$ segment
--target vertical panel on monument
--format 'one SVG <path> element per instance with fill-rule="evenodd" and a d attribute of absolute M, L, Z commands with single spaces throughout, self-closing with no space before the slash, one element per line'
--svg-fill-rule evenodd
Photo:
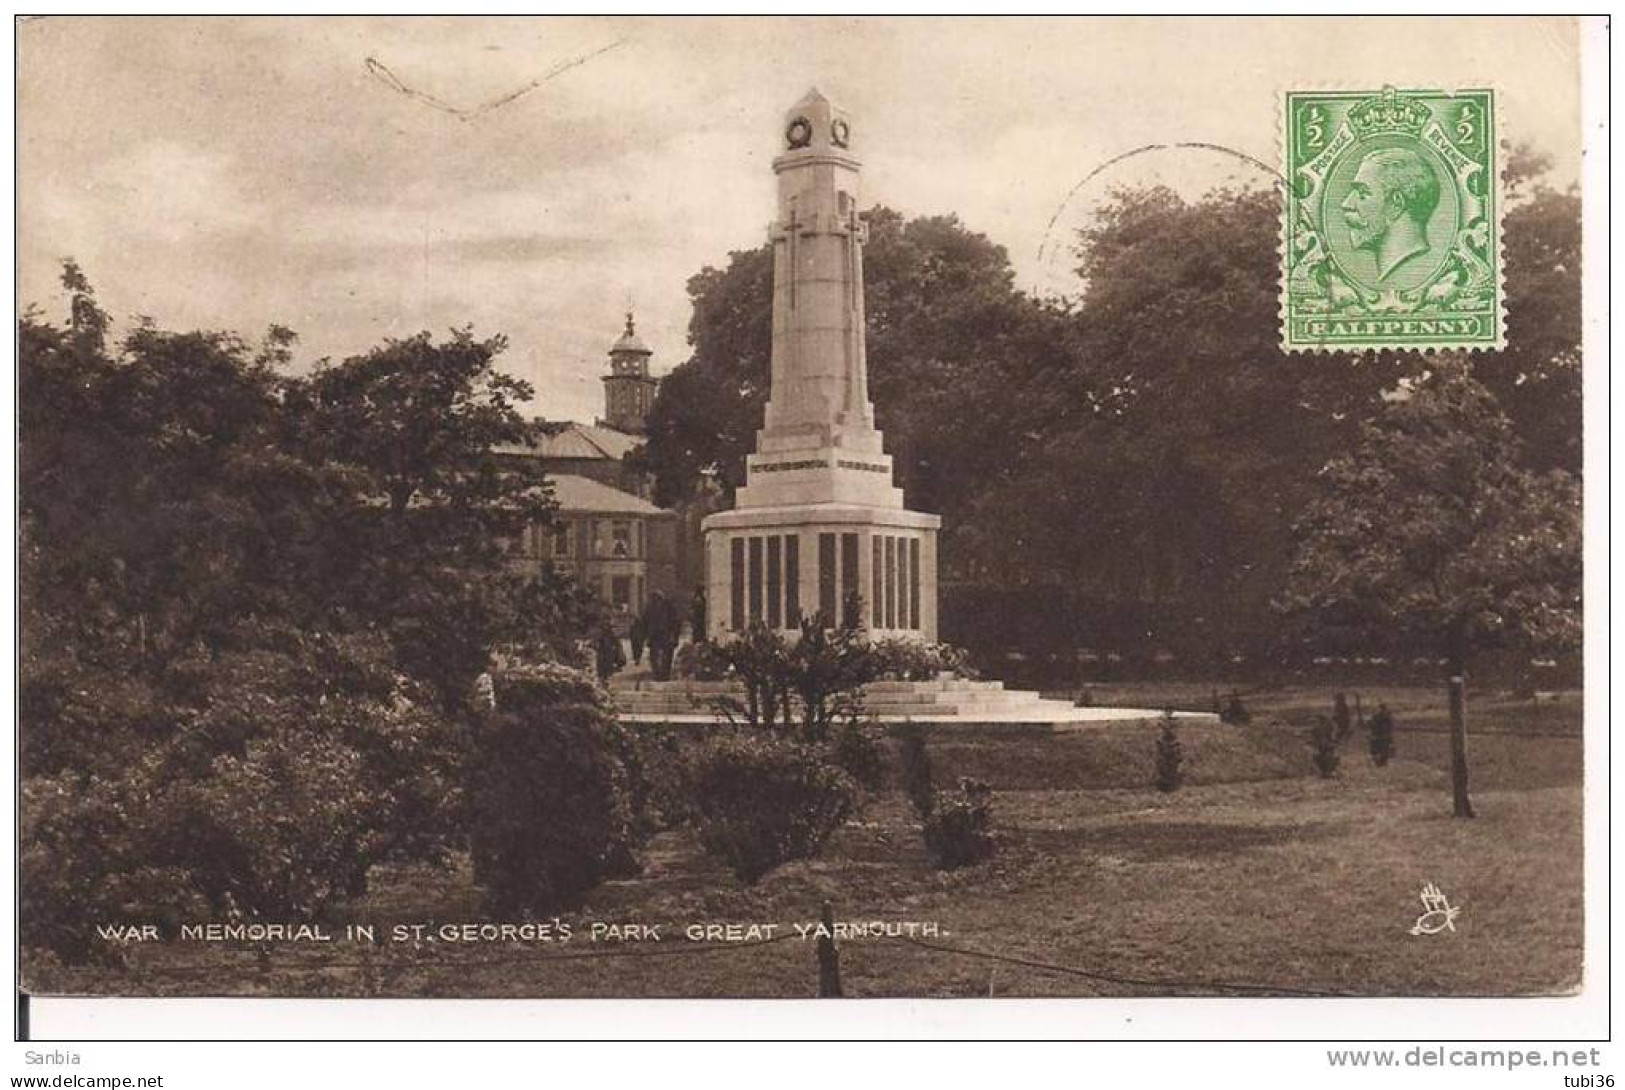
<path fill-rule="evenodd" d="M 724 539 L 734 562 L 708 586 L 712 637 L 740 631 L 740 616 L 791 628 L 806 596 L 814 594 L 826 623 L 861 620 L 845 614 L 855 600 L 872 628 L 914 632 L 935 640 L 935 538 L 941 518 L 906 508 L 868 398 L 862 252 L 868 230 L 858 213 L 859 169 L 852 126 L 847 114 L 815 90 L 798 102 L 785 117 L 780 154 L 772 162 L 778 181 L 778 218 L 768 233 L 774 252 L 770 393 L 761 428 L 733 509 L 708 516 L 702 526 L 720 562 Z M 803 534 L 808 545 L 810 570 L 803 574 L 799 546 Z M 740 537 L 751 540 L 749 550 L 740 550 Z"/>

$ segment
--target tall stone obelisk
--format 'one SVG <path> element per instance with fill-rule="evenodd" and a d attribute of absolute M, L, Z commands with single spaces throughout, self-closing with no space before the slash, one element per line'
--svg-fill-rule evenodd
<path fill-rule="evenodd" d="M 775 255 L 770 397 L 754 455 L 747 460 L 747 484 L 737 491 L 735 509 L 705 518 L 709 636 L 728 639 L 758 621 L 781 630 L 796 629 L 803 615 L 820 614 L 831 624 L 860 619 L 873 636 L 903 635 L 937 639 L 936 545 L 940 516 L 906 510 L 868 400 L 862 253 L 868 230 L 857 214 L 859 169 L 853 129 L 845 113 L 814 89 L 786 114 L 782 152 L 772 163 L 778 178 L 778 219 L 769 232 Z"/>

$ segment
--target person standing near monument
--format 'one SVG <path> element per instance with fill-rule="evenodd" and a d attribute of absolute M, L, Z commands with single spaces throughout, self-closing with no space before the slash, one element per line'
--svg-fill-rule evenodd
<path fill-rule="evenodd" d="M 630 628 L 631 661 L 635 665 L 641 664 L 644 648 L 647 641 L 647 627 L 646 614 L 641 612 L 634 615 Z"/>
<path fill-rule="evenodd" d="M 601 618 L 594 646 L 596 670 L 601 681 L 606 681 L 626 663 L 625 654 L 621 647 L 620 639 L 611 618 L 607 616 Z"/>
<path fill-rule="evenodd" d="M 670 678 L 673 657 L 681 629 L 681 619 L 676 606 L 658 589 L 651 596 L 644 615 L 653 672 L 656 680 L 666 680 Z"/>
<path fill-rule="evenodd" d="M 695 643 L 703 642 L 707 637 L 707 615 L 705 587 L 699 586 L 695 589 L 690 606 L 691 641 Z"/>

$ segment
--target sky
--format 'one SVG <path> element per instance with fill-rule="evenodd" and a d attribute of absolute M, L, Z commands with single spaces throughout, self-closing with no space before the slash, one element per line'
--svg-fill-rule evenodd
<path fill-rule="evenodd" d="M 165 329 L 228 329 L 255 339 L 273 322 L 297 331 L 299 366 L 360 353 L 388 338 L 465 326 L 510 340 L 502 367 L 537 387 L 534 414 L 586 421 L 601 413 L 606 354 L 631 306 L 660 374 L 687 358 L 688 278 L 764 241 L 776 205 L 772 167 L 786 110 L 814 85 L 851 113 L 854 151 L 864 161 L 863 200 L 914 215 L 950 213 L 1007 248 L 1022 288 L 1041 293 L 1073 289 L 1071 238 L 1116 185 L 1167 184 L 1192 197 L 1216 185 L 1264 185 L 1277 158 L 1280 92 L 1289 89 L 1494 86 L 1502 105 L 1502 137 L 1551 154 L 1553 184 L 1579 179 L 1579 50 L 1575 26 L 1564 19 L 1194 19 L 190 18 L 47 17 L 18 28 L 18 303 L 65 315 L 59 262 L 77 259 L 117 321 L 148 315 Z M 1213 144 L 1236 153 L 1168 148 L 1117 159 L 1146 145 Z"/>

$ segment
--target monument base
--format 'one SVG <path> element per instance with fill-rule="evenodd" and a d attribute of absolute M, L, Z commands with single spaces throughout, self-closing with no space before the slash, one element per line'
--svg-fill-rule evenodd
<path fill-rule="evenodd" d="M 955 678 L 921 682 L 875 681 L 864 688 L 863 717 L 886 725 L 912 723 L 946 727 L 971 725 L 1042 726 L 1061 731 L 1098 725 L 1143 722 L 1151 729 L 1162 713 L 1148 709 L 1076 706 L 1065 700 L 1044 698 L 1036 692 L 1005 689 L 1001 682 Z M 717 724 L 717 702 L 726 696 L 742 702 L 745 688 L 738 682 L 685 680 L 659 681 L 616 676 L 608 686 L 623 722 L 678 724 Z M 1181 720 L 1218 723 L 1216 715 L 1180 712 Z"/>
<path fill-rule="evenodd" d="M 717 513 L 703 520 L 707 559 L 708 637 L 719 641 L 734 638 L 756 622 L 784 632 L 798 631 L 802 617 L 819 614 L 830 624 L 860 621 L 873 638 L 905 637 L 934 642 L 937 638 L 937 535 L 941 517 L 904 509 L 844 503 L 803 503 L 790 506 L 757 506 Z"/>

